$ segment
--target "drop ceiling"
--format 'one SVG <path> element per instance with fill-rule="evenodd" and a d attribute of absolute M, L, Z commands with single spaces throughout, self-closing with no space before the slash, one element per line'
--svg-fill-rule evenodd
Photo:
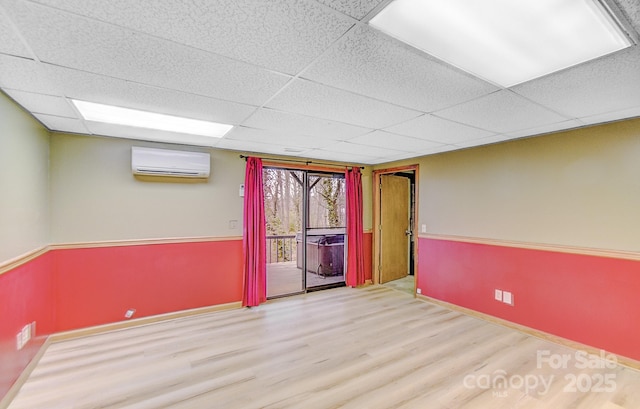
<path fill-rule="evenodd" d="M 500 88 L 410 47 L 370 27 L 367 22 L 390 0 L 236 0 L 160 2 L 156 0 L 0 0 L 0 88 L 51 131 L 136 139 L 365 164 L 382 163 L 640 116 L 640 50 L 639 45 L 511 88 Z M 221 139 L 83 121 L 70 100 L 75 99 L 232 124 L 235 128 Z M 609 3 L 618 11 L 632 39 L 640 29 L 640 7 L 635 0 L 620 0 Z"/>

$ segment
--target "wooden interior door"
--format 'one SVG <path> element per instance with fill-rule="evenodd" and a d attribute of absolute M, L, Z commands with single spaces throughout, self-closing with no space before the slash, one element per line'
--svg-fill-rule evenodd
<path fill-rule="evenodd" d="M 380 175 L 380 246 L 379 250 L 380 258 L 379 282 L 384 283 L 408 276 L 409 266 L 409 250 L 411 229 L 410 224 L 410 180 L 405 177 L 390 175 Z"/>

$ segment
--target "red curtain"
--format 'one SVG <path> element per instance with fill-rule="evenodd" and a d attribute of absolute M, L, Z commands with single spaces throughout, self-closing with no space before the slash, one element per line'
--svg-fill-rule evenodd
<path fill-rule="evenodd" d="M 365 283 L 363 243 L 363 233 L 362 210 L 363 205 L 362 194 L 362 182 L 360 169 L 356 167 L 346 170 L 345 174 L 346 188 L 347 220 L 347 258 L 346 285 L 354 287 Z"/>
<path fill-rule="evenodd" d="M 243 296 L 243 306 L 256 306 L 266 300 L 266 228 L 264 206 L 263 175 L 263 166 L 260 158 L 249 157 L 246 164 L 243 226 L 244 285 Z"/>

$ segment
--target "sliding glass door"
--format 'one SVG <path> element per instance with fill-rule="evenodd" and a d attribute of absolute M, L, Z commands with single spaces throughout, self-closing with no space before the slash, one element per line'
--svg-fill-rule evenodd
<path fill-rule="evenodd" d="M 346 225 L 346 207 L 344 174 L 309 173 L 307 193 L 306 254 L 306 285 L 307 289 L 318 289 L 344 282 L 345 239 Z"/>
<path fill-rule="evenodd" d="M 278 168 L 265 168 L 263 176 L 265 199 L 265 212 L 267 228 L 267 297 L 271 298 L 300 293 L 312 290 L 344 285 L 345 235 L 346 216 L 345 205 L 345 186 L 343 174 L 321 173 Z"/>
<path fill-rule="evenodd" d="M 301 263 L 305 258 L 300 256 L 298 245 L 299 237 L 304 227 L 304 218 L 305 174 L 301 171 L 273 168 L 264 168 L 263 176 L 266 228 L 266 252 L 267 298 L 303 292 L 305 288 Z"/>

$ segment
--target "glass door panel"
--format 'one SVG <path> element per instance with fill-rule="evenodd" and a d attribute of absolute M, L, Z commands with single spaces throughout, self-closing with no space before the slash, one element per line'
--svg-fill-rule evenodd
<path fill-rule="evenodd" d="M 306 255 L 306 289 L 317 289 L 344 284 L 345 237 L 346 229 L 346 203 L 344 174 L 309 173 L 307 186 Z"/>
<path fill-rule="evenodd" d="M 267 297 L 271 298 L 304 292 L 305 288 L 304 277 L 302 273 L 304 266 L 304 249 L 302 245 L 303 220 L 304 198 L 305 189 L 304 184 L 305 175 L 303 171 L 299 171 L 275 168 L 265 168 L 263 172 L 264 198 L 266 225 Z"/>

